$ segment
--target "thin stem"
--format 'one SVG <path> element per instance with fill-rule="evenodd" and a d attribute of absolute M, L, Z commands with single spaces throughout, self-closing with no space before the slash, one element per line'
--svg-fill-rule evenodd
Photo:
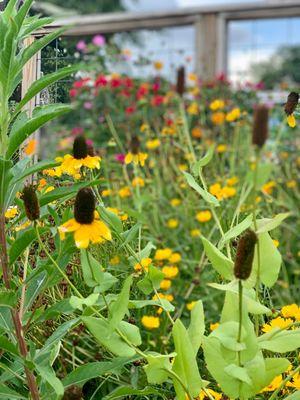
<path fill-rule="evenodd" d="M 272 395 L 269 399 L 270 400 L 274 400 L 278 398 L 278 395 L 282 389 L 283 389 L 287 382 L 289 382 L 298 371 L 300 371 L 300 366 L 299 366 L 291 373 L 293 374 L 288 375 L 282 382 L 278 388 L 274 391 Z"/>
<path fill-rule="evenodd" d="M 243 289 L 242 282 L 240 279 L 238 283 L 239 297 L 239 324 L 237 342 L 240 343 L 241 343 L 242 330 L 242 321 L 243 309 L 242 311 L 243 303 Z M 241 365 L 241 354 L 239 349 L 238 351 L 238 361 L 240 367 Z"/>

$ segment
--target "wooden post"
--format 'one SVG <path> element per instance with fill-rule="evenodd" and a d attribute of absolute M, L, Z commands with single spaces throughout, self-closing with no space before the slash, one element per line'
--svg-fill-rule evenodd
<path fill-rule="evenodd" d="M 26 63 L 23 69 L 22 80 L 21 94 L 22 98 L 24 97 L 27 92 L 29 88 L 40 76 L 41 56 L 39 52 Z M 28 116 L 31 117 L 35 106 L 39 104 L 39 95 L 37 95 L 26 104 L 23 110 L 27 112 Z M 35 39 L 35 36 L 30 36 L 24 40 L 24 46 L 27 47 L 33 43 Z M 38 152 L 39 142 L 40 136 L 38 131 L 31 135 L 30 139 L 35 139 L 37 142 L 37 149 L 36 153 Z M 37 158 L 36 154 L 34 158 Z"/>

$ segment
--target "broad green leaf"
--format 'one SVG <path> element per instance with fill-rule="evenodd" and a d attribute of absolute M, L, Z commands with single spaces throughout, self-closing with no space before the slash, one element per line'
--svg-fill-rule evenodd
<path fill-rule="evenodd" d="M 173 336 L 176 355 L 172 370 L 181 380 L 189 391 L 191 395 L 195 397 L 199 395 L 202 387 L 202 381 L 199 372 L 195 356 L 195 352 L 187 331 L 181 321 L 178 318 L 173 326 L 172 333 Z M 173 382 L 178 400 L 186 400 L 186 394 L 182 386 L 177 380 L 173 378 Z"/>
<path fill-rule="evenodd" d="M 241 222 L 225 233 L 224 237 L 220 240 L 220 243 L 218 247 L 221 249 L 224 245 L 232 239 L 237 237 L 251 226 L 253 220 L 253 216 L 254 215 L 250 214 Z"/>
<path fill-rule="evenodd" d="M 93 317 L 82 317 L 82 321 L 87 327 L 91 333 L 97 340 L 100 344 L 106 348 L 114 354 L 123 357 L 133 357 L 136 353 L 133 347 L 129 346 L 116 332 L 111 332 L 109 324 L 107 320 Z M 125 326 L 126 322 L 122 321 L 119 327 L 120 329 L 122 325 L 123 330 L 129 327 Z M 138 330 L 137 326 L 132 325 L 132 326 Z M 125 335 L 128 340 L 128 336 L 125 333 Z"/>
<path fill-rule="evenodd" d="M 53 369 L 51 367 L 47 367 L 36 364 L 35 367 L 42 379 L 46 381 L 54 390 L 57 396 L 63 396 L 64 392 L 64 387 L 62 383 L 56 376 Z"/>
<path fill-rule="evenodd" d="M 270 231 L 278 227 L 281 223 L 284 220 L 290 216 L 291 216 L 291 213 L 279 213 L 281 214 L 277 214 L 274 218 L 270 219 L 268 218 L 257 220 L 258 228 L 257 232 L 256 233 L 258 234 Z"/>
<path fill-rule="evenodd" d="M 137 285 L 140 290 L 145 294 L 148 295 L 154 291 L 154 289 L 158 289 L 160 287 L 160 283 L 164 278 L 164 274 L 157 268 L 151 265 L 150 264 L 148 271 L 143 279 L 138 282 Z"/>
<path fill-rule="evenodd" d="M 294 351 L 300 348 L 300 328 L 290 330 L 286 330 L 276 331 L 272 336 L 272 330 L 269 335 L 263 335 L 259 337 L 259 344 L 260 348 L 270 351 L 278 353 L 284 353 Z"/>
<path fill-rule="evenodd" d="M 149 306 L 156 306 L 170 312 L 174 311 L 175 307 L 167 300 L 165 299 L 162 299 L 158 300 L 130 300 L 128 306 L 129 309 L 138 309 Z"/>
<path fill-rule="evenodd" d="M 109 226 L 117 232 L 119 233 L 123 232 L 123 226 L 122 222 L 118 216 L 113 212 L 102 206 L 99 207 L 101 217 Z"/>
<path fill-rule="evenodd" d="M 11 400 L 15 399 L 19 399 L 26 400 L 26 397 L 9 388 L 9 387 L 3 384 L 0 384 L 0 399 Z"/>
<path fill-rule="evenodd" d="M 239 328 L 239 323 L 234 321 L 229 321 L 220 324 L 217 329 L 212 332 L 210 336 L 218 338 L 220 342 L 225 348 L 234 352 L 245 350 L 246 348 L 244 341 L 246 337 L 246 330 L 242 327 L 241 343 L 240 344 L 237 340 Z"/>
<path fill-rule="evenodd" d="M 13 164 L 10 160 L 6 160 L 0 157 L 0 173 L 2 190 L 0 192 L 0 205 L 1 209 L 2 207 L 5 202 L 4 200 L 6 196 L 6 195 L 11 191 L 7 189 L 10 188 L 10 183 L 13 177 L 11 170 Z"/>
<path fill-rule="evenodd" d="M 193 347 L 195 356 L 196 356 L 201 344 L 205 329 L 204 313 L 202 301 L 200 300 L 198 301 L 197 301 L 193 308 L 191 312 L 191 319 L 190 324 L 188 329 L 188 333 L 192 346 Z"/>
<path fill-rule="evenodd" d="M 143 258 L 147 258 L 149 257 L 152 250 L 156 248 L 153 244 L 152 242 L 148 242 L 146 246 L 137 254 L 137 256 L 139 259 L 139 261 L 143 259 Z M 129 259 L 128 259 L 131 264 L 131 265 L 135 265 L 137 262 L 136 257 L 130 256 Z"/>
<path fill-rule="evenodd" d="M 30 175 L 33 175 L 38 172 L 42 170 L 52 168 L 59 165 L 60 164 L 56 162 L 51 160 L 46 160 L 33 164 L 35 165 L 26 168 L 22 173 L 15 176 L 11 184 L 15 184 L 21 181 L 25 178 Z M 13 166 L 16 167 L 16 166 L 17 165 Z"/>
<path fill-rule="evenodd" d="M 0 347 L 3 352 L 8 352 L 15 355 L 16 356 L 20 355 L 19 354 L 18 350 L 15 344 L 14 344 L 10 341 L 4 336 L 0 336 Z"/>
<path fill-rule="evenodd" d="M 300 400 L 300 390 L 297 390 L 297 391 L 291 394 L 286 397 L 285 396 L 285 400 Z"/>
<path fill-rule="evenodd" d="M 232 261 L 228 258 L 216 247 L 209 241 L 204 237 L 202 235 L 201 238 L 204 248 L 206 255 L 214 268 L 222 277 L 229 280 L 233 279 L 233 267 L 234 265 Z"/>
<path fill-rule="evenodd" d="M 0 290 L 0 307 L 5 307 L 14 308 L 16 305 L 18 300 L 17 297 L 17 292 L 14 290 L 10 290 L 2 288 Z"/>
<path fill-rule="evenodd" d="M 9 143 L 6 155 L 7 158 L 11 158 L 15 152 L 24 141 L 34 132 L 53 119 L 58 117 L 72 110 L 72 105 L 54 104 L 49 105 L 35 108 L 31 119 L 25 117 L 24 113 L 21 113 L 12 126 L 11 131 L 9 138 Z M 21 125 L 20 120 L 24 121 Z"/>
<path fill-rule="evenodd" d="M 257 190 L 261 188 L 269 179 L 271 175 L 273 167 L 273 164 L 267 163 L 260 163 L 258 167 L 257 176 L 257 183 L 256 188 Z M 254 171 L 250 171 L 246 177 L 246 181 L 250 183 L 253 183 L 254 179 Z"/>
<path fill-rule="evenodd" d="M 126 313 L 128 313 L 128 306 L 130 293 L 130 289 L 132 284 L 132 279 L 133 281 L 132 275 L 131 275 L 126 278 L 126 279 L 123 286 L 121 291 L 118 296 L 115 302 L 110 306 L 109 321 L 110 328 L 111 330 L 115 330 L 116 328 L 123 319 Z"/>
<path fill-rule="evenodd" d="M 211 204 L 216 207 L 220 205 L 218 200 L 212 195 L 208 192 L 202 188 L 200 186 L 196 181 L 192 175 L 188 173 L 183 171 L 183 173 L 189 185 L 200 194 L 203 199 L 208 203 Z"/>
<path fill-rule="evenodd" d="M 152 395 L 159 396 L 154 398 L 163 398 L 165 397 L 161 395 L 161 392 L 155 389 L 150 387 L 146 387 L 142 389 L 137 389 L 133 388 L 130 386 L 121 386 L 116 389 L 108 395 L 103 398 L 102 400 L 111 400 L 125 398 L 132 398 L 132 396 L 136 397 L 137 396 L 143 398 L 148 398 L 148 396 Z"/>
<path fill-rule="evenodd" d="M 84 249 L 85 250 L 81 250 L 81 265 L 83 274 L 83 278 L 86 285 L 90 287 L 94 287 L 100 284 L 103 279 L 103 270 L 101 265 L 88 251 Z"/>
<path fill-rule="evenodd" d="M 91 293 L 88 297 L 82 299 L 82 298 L 75 296 L 71 296 L 70 300 L 70 304 L 74 309 L 78 309 L 81 311 L 82 311 L 84 306 L 89 307 L 95 305 L 99 297 L 99 294 L 95 293 Z"/>
<path fill-rule="evenodd" d="M 246 369 L 234 364 L 229 364 L 224 370 L 227 374 L 239 380 L 239 381 L 247 383 L 249 385 L 253 384 L 252 383 L 252 381 L 248 374 Z"/>
<path fill-rule="evenodd" d="M 262 389 L 270 384 L 273 380 L 276 377 L 287 370 L 290 365 L 290 363 L 287 359 L 283 358 L 266 358 L 264 359 L 265 365 L 265 372 L 264 381 L 261 386 L 261 390 Z"/>
<path fill-rule="evenodd" d="M 121 247 L 125 246 L 125 245 L 133 240 L 134 240 L 138 233 L 141 226 L 141 225 L 142 224 L 138 223 L 131 228 L 127 231 L 121 233 L 121 236 L 124 241 Z"/>
<path fill-rule="evenodd" d="M 171 354 L 164 355 L 157 353 L 152 352 L 147 354 L 146 358 L 148 364 L 145 366 L 143 368 L 147 376 L 148 383 L 153 384 L 161 384 L 167 380 L 169 375 L 168 372 L 172 369 L 172 365 L 170 361 L 172 357 L 176 355 L 175 353 Z"/>
<path fill-rule="evenodd" d="M 211 145 L 206 153 L 200 160 L 196 161 L 192 167 L 192 171 L 195 176 L 197 176 L 199 172 L 199 169 L 205 166 L 210 162 L 213 157 L 214 153 L 215 145 Z"/>

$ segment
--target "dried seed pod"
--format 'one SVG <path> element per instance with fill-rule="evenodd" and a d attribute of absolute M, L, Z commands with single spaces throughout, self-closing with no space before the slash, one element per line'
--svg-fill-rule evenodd
<path fill-rule="evenodd" d="M 130 151 L 134 154 L 138 154 L 139 152 L 140 145 L 140 141 L 138 137 L 137 136 L 133 136 L 130 143 Z"/>
<path fill-rule="evenodd" d="M 88 153 L 88 146 L 86 140 L 84 136 L 77 136 L 74 141 L 73 146 L 73 157 L 76 159 L 83 159 L 87 157 Z"/>
<path fill-rule="evenodd" d="M 257 237 L 254 231 L 248 229 L 238 241 L 236 257 L 234 267 L 234 274 L 237 279 L 245 280 L 249 278 L 250 274 L 251 274 L 253 261 L 255 248 L 255 244 L 257 243 Z"/>
<path fill-rule="evenodd" d="M 284 108 L 285 112 L 287 115 L 291 115 L 295 110 L 298 104 L 299 100 L 299 94 L 295 92 L 292 92 L 288 95 L 287 100 L 287 101 Z"/>
<path fill-rule="evenodd" d="M 259 105 L 255 108 L 254 113 L 254 120 L 253 124 L 252 141 L 253 145 L 256 145 L 261 148 L 265 143 L 268 137 L 268 128 L 269 110 L 267 106 L 263 105 Z"/>
<path fill-rule="evenodd" d="M 177 93 L 182 97 L 185 91 L 185 70 L 184 66 L 181 66 L 177 71 L 177 82 L 176 89 Z"/>
<path fill-rule="evenodd" d="M 28 219 L 32 221 L 38 220 L 40 216 L 40 208 L 39 203 L 36 192 L 36 187 L 32 185 L 27 185 L 29 186 L 25 186 L 21 195 L 21 199 L 23 200 L 26 214 Z"/>
<path fill-rule="evenodd" d="M 76 221 L 81 224 L 91 224 L 94 220 L 94 215 L 96 204 L 95 197 L 91 188 L 83 188 L 78 191 L 75 201 L 74 210 L 74 216 Z"/>

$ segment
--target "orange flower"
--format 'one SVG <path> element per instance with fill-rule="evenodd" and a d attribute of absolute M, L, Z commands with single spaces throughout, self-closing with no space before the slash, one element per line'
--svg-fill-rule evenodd
<path fill-rule="evenodd" d="M 37 140 L 33 139 L 32 139 L 30 140 L 29 140 L 24 150 L 25 154 L 28 156 L 30 156 L 34 154 L 36 150 L 37 146 Z"/>

